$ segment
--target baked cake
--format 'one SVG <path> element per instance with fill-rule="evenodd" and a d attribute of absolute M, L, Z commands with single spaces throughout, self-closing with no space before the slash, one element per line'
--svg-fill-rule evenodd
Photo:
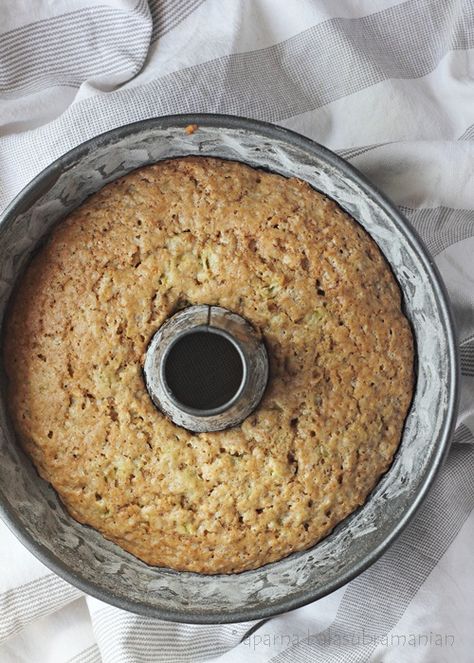
<path fill-rule="evenodd" d="M 314 545 L 363 502 L 390 465 L 400 440 L 413 389 L 414 346 L 410 326 L 402 311 L 400 290 L 381 252 L 363 228 L 333 202 L 303 182 L 254 169 L 239 163 L 205 157 L 186 157 L 141 168 L 104 187 L 58 225 L 28 267 L 15 292 L 7 321 L 4 348 L 11 414 L 18 436 L 42 477 L 52 484 L 71 515 L 149 564 L 202 573 L 227 573 L 252 569 Z M 270 359 L 270 381 L 259 407 L 239 427 L 219 432 L 194 434 L 173 424 L 153 404 L 145 386 L 142 370 L 148 342 L 163 322 L 180 308 L 197 304 L 220 305 L 243 316 L 263 335 Z"/>

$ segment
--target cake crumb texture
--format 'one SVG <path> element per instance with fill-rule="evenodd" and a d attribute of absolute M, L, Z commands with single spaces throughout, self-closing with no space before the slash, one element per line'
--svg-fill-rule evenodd
<path fill-rule="evenodd" d="M 400 290 L 384 257 L 366 232 L 333 202 L 304 183 L 225 160 L 189 156 L 141 168 L 104 187 L 56 227 L 45 246 L 34 257 L 16 289 L 6 324 L 4 351 L 11 414 L 18 436 L 43 478 L 52 483 L 71 515 L 150 564 L 204 573 L 235 572 L 254 568 L 314 545 L 363 502 L 392 461 L 412 397 L 414 349 L 410 326 L 402 311 Z M 200 304 L 223 306 L 245 317 L 264 336 L 270 359 L 270 382 L 258 409 L 235 429 L 196 435 L 169 422 L 152 404 L 141 374 L 148 343 L 161 324 L 181 307 Z"/>

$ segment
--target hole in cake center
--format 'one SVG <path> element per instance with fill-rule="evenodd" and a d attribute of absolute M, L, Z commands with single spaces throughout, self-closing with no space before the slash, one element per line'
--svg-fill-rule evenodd
<path fill-rule="evenodd" d="M 242 357 L 235 343 L 220 331 L 209 328 L 203 330 L 191 331 L 178 338 L 170 348 L 165 359 L 164 376 L 168 390 L 176 402 L 183 408 L 205 413 L 230 405 L 241 389 L 244 381 L 244 366 Z"/>

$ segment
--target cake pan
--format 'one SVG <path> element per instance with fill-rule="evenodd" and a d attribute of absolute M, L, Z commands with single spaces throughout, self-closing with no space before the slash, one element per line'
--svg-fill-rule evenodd
<path fill-rule="evenodd" d="M 384 475 L 364 505 L 338 525 L 330 535 L 314 547 L 253 571 L 230 575 L 209 576 L 148 566 L 102 537 L 98 532 L 71 519 L 52 489 L 38 474 L 15 440 L 5 407 L 5 377 L 1 368 L 0 437 L 0 514 L 17 537 L 48 567 L 81 590 L 115 606 L 147 616 L 191 623 L 223 623 L 265 618 L 303 605 L 336 590 L 374 562 L 407 524 L 427 492 L 444 457 L 455 422 L 458 376 L 455 334 L 446 292 L 436 267 L 421 242 L 399 211 L 352 166 L 325 148 L 297 134 L 269 124 L 236 117 L 213 115 L 178 115 L 152 119 L 114 129 L 76 147 L 45 169 L 20 193 L 3 214 L 0 224 L 0 314 L 2 322 L 11 291 L 29 256 L 39 246 L 52 226 L 105 184 L 141 166 L 167 158 L 188 155 L 206 155 L 235 160 L 281 174 L 300 178 L 336 201 L 368 231 L 387 259 L 402 289 L 405 312 L 413 328 L 417 353 L 416 389 L 399 450 L 389 471 Z M 184 130 L 189 124 L 199 125 L 193 134 Z"/>

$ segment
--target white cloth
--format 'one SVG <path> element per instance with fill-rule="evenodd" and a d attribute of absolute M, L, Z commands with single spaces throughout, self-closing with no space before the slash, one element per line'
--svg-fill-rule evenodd
<path fill-rule="evenodd" d="M 121 663 L 168 661 L 273 662 L 294 661 L 365 661 L 389 663 L 468 663 L 473 660 L 474 530 L 474 375 L 474 5 L 472 0 L 104 0 L 85 0 L 0 0 L 0 207 L 4 207 L 35 174 L 73 146 L 112 127 L 158 115 L 191 111 L 223 112 L 271 121 L 301 132 L 348 158 L 399 205 L 427 243 L 444 277 L 453 302 L 460 336 L 463 383 L 459 423 L 449 457 L 428 497 L 407 529 L 378 562 L 349 584 L 319 602 L 261 624 L 189 626 L 144 619 L 98 602 L 59 579 L 28 553 L 4 525 L 0 525 L 0 662 Z"/>

